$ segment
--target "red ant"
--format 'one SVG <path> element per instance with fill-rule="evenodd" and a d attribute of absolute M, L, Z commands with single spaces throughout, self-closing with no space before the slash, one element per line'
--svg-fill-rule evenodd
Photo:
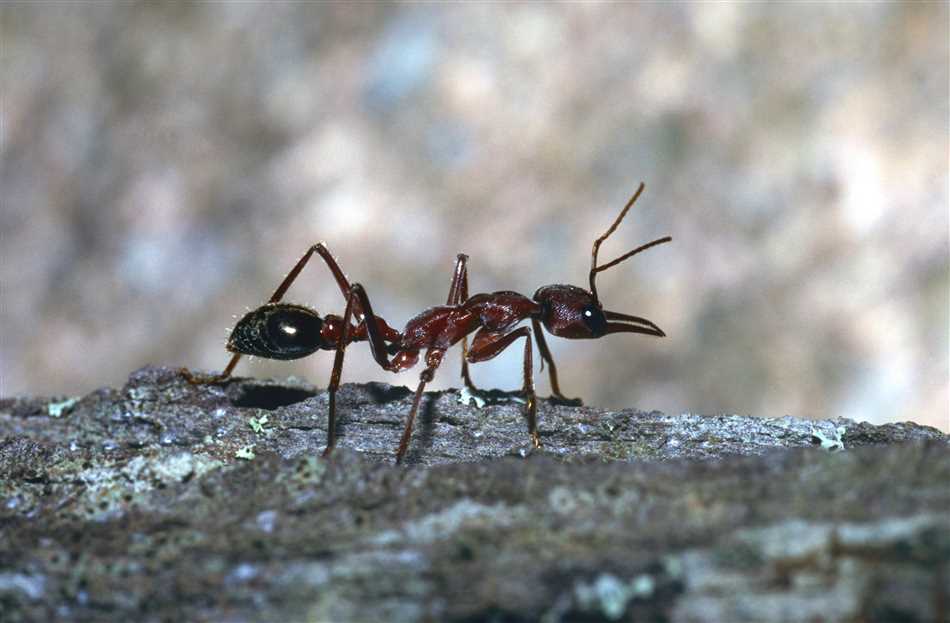
<path fill-rule="evenodd" d="M 375 361 L 384 369 L 395 373 L 415 366 L 421 350 L 426 348 L 425 365 L 396 455 L 397 464 L 405 455 L 425 385 L 432 381 L 447 349 L 462 341 L 462 377 L 469 390 L 474 390 L 467 364 L 490 360 L 521 337 L 524 341 L 523 389 L 528 430 L 534 448 L 541 447 L 536 415 L 536 400 L 532 376 L 532 332 L 527 327 L 513 328 L 518 322 L 530 318 L 542 361 L 548 364 L 553 397 L 570 402 L 560 391 L 555 365 L 540 326 L 553 335 L 570 339 L 599 338 L 609 334 L 627 332 L 664 337 L 665 333 L 655 324 L 643 318 L 604 310 L 599 300 L 595 283 L 596 275 L 649 248 L 672 240 L 669 236 L 649 242 L 605 264 L 597 266 L 598 248 L 616 229 L 645 187 L 642 183 L 608 230 L 594 242 L 589 276 L 590 292 L 576 286 L 557 284 L 540 287 L 530 299 L 512 290 L 468 295 L 467 255 L 458 254 L 446 304 L 428 308 L 411 319 L 401 333 L 375 314 L 362 284 L 350 284 L 323 242 L 309 248 L 264 305 L 247 313 L 233 328 L 226 347 L 234 354 L 221 375 L 201 376 L 182 370 L 191 383 L 218 383 L 228 378 L 244 354 L 272 359 L 289 360 L 305 357 L 319 350 L 336 350 L 329 386 L 328 439 L 323 456 L 329 456 L 336 443 L 335 395 L 339 386 L 346 346 L 353 342 L 368 341 Z M 279 301 L 315 252 L 321 256 L 336 280 L 346 302 L 344 314 L 321 317 L 313 308 Z M 466 336 L 474 332 L 472 344 L 469 349 Z"/>

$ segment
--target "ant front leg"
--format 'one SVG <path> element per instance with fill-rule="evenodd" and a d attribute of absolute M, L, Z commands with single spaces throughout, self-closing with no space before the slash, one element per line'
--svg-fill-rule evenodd
<path fill-rule="evenodd" d="M 552 395 L 557 401 L 568 405 L 579 406 L 583 404 L 581 398 L 575 398 L 571 399 L 564 396 L 560 390 L 557 375 L 557 370 L 554 361 L 543 334 L 540 323 L 536 318 L 532 318 L 532 324 L 539 351 L 542 358 L 542 367 L 547 362 L 550 382 L 552 390 Z"/>
<path fill-rule="evenodd" d="M 281 282 L 266 303 L 274 303 L 279 302 L 308 262 L 314 253 L 318 253 L 327 265 L 338 284 L 344 297 L 348 300 L 349 296 L 350 286 L 344 274 L 337 263 L 324 244 L 320 242 L 310 247 Z M 192 384 L 211 384 L 223 382 L 230 377 L 237 364 L 243 355 L 239 353 L 235 353 L 223 371 L 216 375 L 202 375 L 194 374 L 186 368 L 181 368 L 180 371 L 187 381 Z"/>
<path fill-rule="evenodd" d="M 455 267 L 447 301 L 447 305 L 459 305 L 465 302 L 468 298 L 467 260 L 468 256 L 460 253 L 457 257 L 456 267 Z M 475 393 L 477 390 L 472 381 L 469 373 L 467 356 L 468 350 L 468 345 L 467 336 L 464 336 L 461 341 L 462 352 L 461 363 L 461 376 L 466 387 L 470 392 Z"/>
<path fill-rule="evenodd" d="M 525 396 L 525 415 L 527 420 L 529 435 L 534 448 L 541 448 L 540 437 L 537 428 L 536 399 L 532 375 L 532 348 L 531 331 L 526 327 L 521 327 L 508 333 L 497 331 L 489 331 L 484 328 L 480 329 L 474 337 L 471 349 L 468 354 L 468 360 L 473 363 L 488 360 L 496 356 L 520 337 L 525 337 L 523 373 L 524 377 L 523 392 Z"/>

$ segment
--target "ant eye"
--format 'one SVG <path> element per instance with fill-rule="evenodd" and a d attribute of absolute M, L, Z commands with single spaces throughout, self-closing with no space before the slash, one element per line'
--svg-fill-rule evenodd
<path fill-rule="evenodd" d="M 606 334 L 607 325 L 607 321 L 603 311 L 597 306 L 592 304 L 585 306 L 582 310 L 582 318 L 585 324 L 590 330 L 594 337 L 599 337 Z"/>
<path fill-rule="evenodd" d="M 317 351 L 322 346 L 321 333 L 323 320 L 315 311 L 302 306 L 290 304 L 269 304 L 250 312 L 236 324 L 229 341 L 228 348 L 233 351 L 272 359 L 289 360 L 303 357 Z"/>

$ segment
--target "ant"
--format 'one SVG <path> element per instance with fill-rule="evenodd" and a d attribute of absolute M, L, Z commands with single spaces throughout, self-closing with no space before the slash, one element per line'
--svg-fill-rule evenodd
<path fill-rule="evenodd" d="M 462 377 L 467 388 L 474 390 L 467 364 L 490 360 L 519 339 L 524 338 L 523 392 L 528 431 L 534 449 L 542 447 L 537 427 L 537 407 L 532 375 L 532 331 L 527 327 L 513 328 L 521 321 L 530 318 L 541 359 L 547 364 L 554 398 L 567 402 L 558 385 L 556 367 L 541 330 L 542 325 L 551 335 L 571 339 L 593 339 L 616 333 L 636 333 L 662 337 L 666 334 L 650 320 L 602 309 L 595 283 L 596 275 L 649 248 L 673 240 L 669 235 L 638 247 L 605 264 L 597 265 L 599 247 L 616 229 L 644 189 L 643 182 L 610 227 L 593 245 L 588 290 L 570 285 L 557 284 L 540 287 L 531 298 L 509 290 L 468 295 L 467 255 L 458 254 L 446 304 L 427 308 L 409 321 L 400 333 L 374 312 L 363 285 L 349 282 L 323 242 L 311 246 L 275 290 L 267 303 L 247 313 L 234 327 L 225 348 L 234 354 L 222 373 L 212 376 L 196 375 L 185 369 L 181 369 L 189 383 L 219 383 L 229 378 L 242 355 L 254 355 L 270 359 L 289 360 L 305 357 L 319 350 L 336 351 L 328 389 L 328 435 L 324 458 L 332 452 L 336 441 L 335 393 L 339 387 L 346 346 L 354 342 L 368 341 L 374 360 L 384 369 L 395 373 L 416 366 L 422 349 L 426 349 L 425 364 L 395 457 L 399 464 L 407 451 L 415 419 L 426 384 L 432 381 L 447 349 L 462 342 Z M 315 252 L 323 259 L 335 279 L 346 302 L 343 316 L 319 314 L 307 306 L 279 302 Z M 473 333 L 472 345 L 468 346 L 467 337 Z"/>

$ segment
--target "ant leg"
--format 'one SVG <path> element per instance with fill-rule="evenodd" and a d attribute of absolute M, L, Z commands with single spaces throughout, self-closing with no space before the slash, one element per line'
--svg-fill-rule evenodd
<path fill-rule="evenodd" d="M 239 361 L 243 355 L 240 353 L 235 353 L 223 371 L 216 375 L 193 374 L 187 367 L 179 368 L 179 371 L 188 383 L 195 385 L 202 384 L 213 384 L 220 383 L 228 379 Z"/>
<path fill-rule="evenodd" d="M 356 283 L 351 286 L 343 322 L 344 330 L 349 331 L 350 316 L 355 308 L 363 310 L 358 317 L 360 322 L 359 327 L 364 327 L 374 359 L 384 369 L 394 372 L 410 368 L 415 364 L 418 356 L 418 350 L 397 350 L 391 360 L 386 341 L 395 342 L 402 336 L 397 332 L 389 328 L 382 319 L 375 315 L 365 290 L 361 284 Z M 430 348 L 426 354 L 426 367 L 420 375 L 420 381 L 415 396 L 396 455 L 396 463 L 400 463 L 407 450 L 416 414 L 420 404 L 425 385 L 433 379 L 435 371 L 442 361 L 445 349 Z M 331 427 L 335 416 L 333 397 L 335 393 L 335 384 L 339 384 L 339 377 L 342 367 L 344 345 L 342 336 L 338 346 L 331 383 L 334 393 L 331 393 Z M 388 328 L 392 335 L 383 335 Z"/>
<path fill-rule="evenodd" d="M 533 370 L 531 330 L 526 327 L 521 327 L 508 333 L 488 331 L 483 328 L 478 331 L 473 340 L 472 348 L 468 354 L 469 361 L 473 363 L 484 361 L 493 358 L 519 338 L 525 337 L 524 356 L 524 377 L 523 392 L 525 396 L 525 414 L 528 425 L 528 431 L 534 448 L 540 448 L 541 444 L 537 426 L 537 406 L 532 374 Z"/>
<path fill-rule="evenodd" d="M 348 281 L 336 261 L 322 242 L 310 247 L 281 282 L 268 300 L 268 304 L 279 302 L 315 252 L 322 257 L 336 280 L 344 296 L 347 297 L 350 289 Z M 181 368 L 180 371 L 187 381 L 192 384 L 211 384 L 223 382 L 228 379 L 243 355 L 239 353 L 235 353 L 223 371 L 216 375 L 196 375 L 186 368 Z"/>
<path fill-rule="evenodd" d="M 469 256 L 460 253 L 457 256 L 456 264 L 447 299 L 447 305 L 455 305 L 461 303 L 465 299 L 460 299 L 461 284 L 467 273 L 466 264 Z"/>
<path fill-rule="evenodd" d="M 357 299 L 354 303 L 354 312 L 357 316 L 358 324 L 355 339 L 360 341 L 365 338 L 369 341 L 371 352 L 378 365 L 387 371 L 398 372 L 412 367 L 416 363 L 418 350 L 407 350 L 397 347 L 402 335 L 386 323 L 384 319 L 375 315 L 364 287 L 358 283 L 354 283 L 351 288 L 351 293 Z M 391 350 L 390 345 L 395 346 Z"/>
<path fill-rule="evenodd" d="M 464 254 L 458 254 L 456 265 L 451 284 L 447 301 L 447 305 L 458 305 L 465 302 L 468 298 L 467 262 L 468 256 Z M 463 336 L 461 343 L 462 348 L 461 369 L 461 376 L 466 387 L 473 393 L 477 391 L 470 377 L 467 358 L 468 348 L 467 336 Z"/>
<path fill-rule="evenodd" d="M 325 458 L 329 456 L 335 446 L 336 440 L 336 413 L 335 396 L 340 383 L 345 351 L 350 335 L 350 322 L 354 307 L 357 303 L 357 295 L 352 290 L 347 298 L 347 302 L 342 321 L 342 328 L 337 342 L 333 366 L 328 387 L 327 445 L 322 455 Z M 355 287 L 359 287 L 358 283 Z"/>
<path fill-rule="evenodd" d="M 320 242 L 311 247 L 311 251 L 316 251 L 321 257 L 333 275 L 344 297 L 347 298 L 350 288 L 349 282 L 337 263 L 336 260 L 326 247 L 324 243 Z"/>
<path fill-rule="evenodd" d="M 583 402 L 578 398 L 570 399 L 563 395 L 560 390 L 557 375 L 557 369 L 550 351 L 546 343 L 539 321 L 532 317 L 532 323 L 535 337 L 543 363 L 547 363 L 550 383 L 552 390 L 552 396 L 557 400 L 572 405 L 580 406 Z"/>
<path fill-rule="evenodd" d="M 461 374 L 464 383 L 470 392 L 474 393 L 478 391 L 470 377 L 467 358 L 468 350 L 467 334 L 461 339 L 462 351 Z M 459 305 L 467 300 L 469 295 L 468 290 L 467 266 L 463 271 L 460 288 L 460 294 Z"/>
<path fill-rule="evenodd" d="M 420 381 L 415 394 L 413 404 L 406 422 L 402 437 L 396 453 L 396 463 L 400 464 L 407 450 L 411 436 L 415 417 L 420 404 L 424 389 L 427 383 L 432 381 L 436 370 L 441 362 L 446 349 L 430 348 L 426 354 L 426 362 L 427 366 L 420 375 Z"/>

